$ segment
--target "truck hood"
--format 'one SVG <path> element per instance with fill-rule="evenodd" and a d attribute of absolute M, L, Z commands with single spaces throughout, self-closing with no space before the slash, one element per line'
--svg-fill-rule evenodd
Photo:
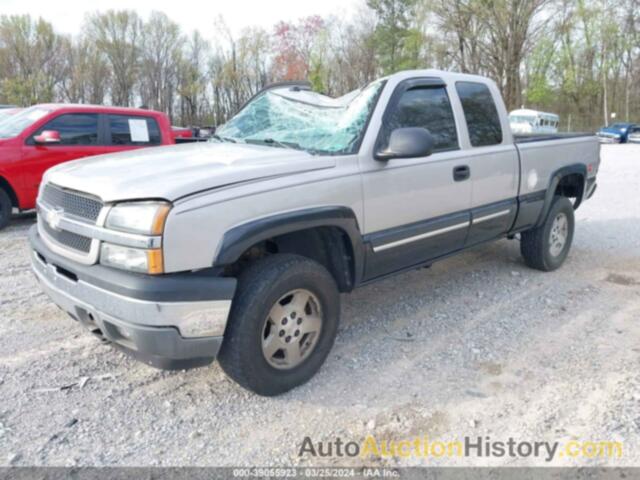
<path fill-rule="evenodd" d="M 155 147 L 93 157 L 62 164 L 47 171 L 43 180 L 63 187 L 96 195 L 106 202 L 140 199 L 165 199 L 171 201 L 197 192 L 278 176 L 290 175 L 309 171 L 335 167 L 335 159 L 327 156 L 314 156 L 303 151 L 257 145 L 206 142 L 164 147 Z"/>

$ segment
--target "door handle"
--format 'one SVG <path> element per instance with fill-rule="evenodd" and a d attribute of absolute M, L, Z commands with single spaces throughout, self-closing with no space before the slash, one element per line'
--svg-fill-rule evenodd
<path fill-rule="evenodd" d="M 454 181 L 462 181 L 466 180 L 470 178 L 470 170 L 469 166 L 465 165 L 461 165 L 463 166 L 456 166 L 453 170 L 453 175 Z"/>

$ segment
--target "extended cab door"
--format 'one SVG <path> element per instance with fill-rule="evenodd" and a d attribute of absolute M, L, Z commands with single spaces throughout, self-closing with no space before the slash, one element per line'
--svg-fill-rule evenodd
<path fill-rule="evenodd" d="M 464 117 L 463 143 L 466 157 L 465 163 L 469 166 L 472 189 L 471 200 L 471 224 L 465 246 L 470 246 L 499 237 L 510 230 L 517 213 L 517 199 L 520 173 L 518 153 L 512 139 L 506 110 L 499 92 L 492 82 L 457 81 L 455 87 Z"/>
<path fill-rule="evenodd" d="M 365 241 L 368 245 L 364 281 L 422 263 L 462 248 L 466 238 L 470 222 L 471 186 L 468 161 L 462 154 L 459 141 L 459 128 L 451 101 L 452 93 L 439 78 L 426 77 L 404 80 L 395 87 L 383 115 L 374 151 L 387 145 L 391 131 L 403 127 L 424 127 L 433 135 L 435 142 L 434 152 L 427 157 L 378 161 L 368 154 L 361 158 L 365 221 Z"/>
<path fill-rule="evenodd" d="M 60 163 L 81 158 L 100 154 L 105 152 L 104 142 L 99 133 L 100 116 L 95 113 L 76 112 L 78 113 L 61 113 L 49 120 L 26 138 L 22 147 L 22 163 L 24 167 L 25 186 L 31 193 L 30 197 L 36 194 L 43 175 L 46 170 Z M 39 135 L 44 131 L 57 131 L 60 135 L 60 142 L 51 144 L 37 144 L 33 138 Z"/>

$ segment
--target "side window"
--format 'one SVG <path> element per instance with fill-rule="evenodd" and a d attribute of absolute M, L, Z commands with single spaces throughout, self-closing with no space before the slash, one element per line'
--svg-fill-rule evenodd
<path fill-rule="evenodd" d="M 500 144 L 502 141 L 502 131 L 499 116 L 492 96 L 487 86 L 481 83 L 469 82 L 457 82 L 456 88 L 461 101 L 469 133 L 471 145 L 476 147 Z"/>
<path fill-rule="evenodd" d="M 158 124 L 154 118 L 140 116 L 108 115 L 108 121 L 109 129 L 111 136 L 111 144 L 123 146 L 128 145 L 145 146 L 161 144 L 161 136 Z"/>
<path fill-rule="evenodd" d="M 385 120 L 383 138 L 384 144 L 388 143 L 389 136 L 394 129 L 405 127 L 424 127 L 433 135 L 435 141 L 434 152 L 455 149 L 459 148 L 454 117 L 445 87 L 431 88 L 416 88 L 405 91 L 389 117 Z"/>
<path fill-rule="evenodd" d="M 73 145 L 77 146 L 90 145 L 98 145 L 98 114 L 79 114 L 64 114 L 55 118 L 39 129 L 34 136 L 41 134 L 44 130 L 50 130 L 59 132 L 62 141 L 58 145 Z"/>

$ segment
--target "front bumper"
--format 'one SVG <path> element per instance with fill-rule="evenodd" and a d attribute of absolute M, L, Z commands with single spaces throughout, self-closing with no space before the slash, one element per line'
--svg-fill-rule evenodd
<path fill-rule="evenodd" d="M 29 232 L 32 268 L 43 289 L 57 305 L 93 332 L 112 342 L 121 349 L 144 362 L 163 369 L 180 369 L 208 364 L 214 360 L 220 348 L 236 284 L 236 279 L 219 277 L 206 273 L 195 273 L 152 276 L 124 272 L 98 265 L 86 266 L 72 262 L 50 250 L 43 242 L 34 225 Z"/>

